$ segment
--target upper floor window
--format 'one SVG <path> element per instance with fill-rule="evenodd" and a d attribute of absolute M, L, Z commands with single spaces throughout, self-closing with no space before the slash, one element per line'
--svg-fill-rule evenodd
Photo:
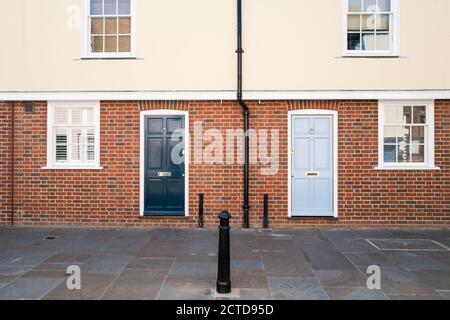
<path fill-rule="evenodd" d="M 422 167 L 429 168 L 434 168 L 434 105 L 432 101 L 380 101 L 379 120 L 379 166 L 385 168 L 393 167 L 398 168 Z"/>
<path fill-rule="evenodd" d="M 48 106 L 47 159 L 47 167 L 52 168 L 99 168 L 99 118 L 100 108 L 98 102 L 73 102 L 69 103 L 61 102 L 50 102 Z"/>
<path fill-rule="evenodd" d="M 370 55 L 374 56 L 393 55 L 398 55 L 398 29 L 397 25 L 398 15 L 398 0 L 344 0 L 346 13 L 344 18 L 345 28 L 345 55 Z"/>
<path fill-rule="evenodd" d="M 87 10 L 88 14 L 87 21 L 87 41 L 86 48 L 88 57 L 134 57 L 134 26 L 133 5 L 134 0 L 87 0 Z"/>

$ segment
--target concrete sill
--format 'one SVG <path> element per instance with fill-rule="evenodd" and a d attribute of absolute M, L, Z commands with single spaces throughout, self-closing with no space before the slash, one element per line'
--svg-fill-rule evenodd
<path fill-rule="evenodd" d="M 336 217 L 332 216 L 295 216 L 293 217 L 288 217 L 288 220 L 312 220 L 310 219 L 319 220 L 332 220 L 336 221 L 340 220 Z"/>
<path fill-rule="evenodd" d="M 378 170 L 383 171 L 381 170 L 393 171 L 412 170 L 441 170 L 441 168 L 439 167 L 428 167 L 420 166 L 402 167 L 382 167 L 378 166 L 373 169 Z"/>
<path fill-rule="evenodd" d="M 41 168 L 44 170 L 103 170 L 103 167 L 99 167 L 93 166 L 92 167 L 86 166 L 74 166 L 60 167 L 54 166 L 56 167 L 46 167 L 48 166 Z"/>
<path fill-rule="evenodd" d="M 171 219 L 175 220 L 179 219 L 183 220 L 187 220 L 193 217 L 187 216 L 142 216 L 142 214 L 139 218 L 139 219 L 146 220 L 152 220 L 167 219 Z"/>

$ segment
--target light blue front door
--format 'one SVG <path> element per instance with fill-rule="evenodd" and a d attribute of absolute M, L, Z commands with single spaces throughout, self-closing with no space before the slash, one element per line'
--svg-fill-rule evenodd
<path fill-rule="evenodd" d="M 292 121 L 292 149 L 291 214 L 293 216 L 334 216 L 333 199 L 333 180 L 334 174 L 333 170 L 334 166 L 333 161 L 333 117 L 330 115 L 318 116 L 293 116 Z"/>

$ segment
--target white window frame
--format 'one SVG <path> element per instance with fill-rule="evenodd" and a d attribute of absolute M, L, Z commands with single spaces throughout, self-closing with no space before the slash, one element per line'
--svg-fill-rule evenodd
<path fill-rule="evenodd" d="M 46 169 L 103 169 L 100 165 L 100 101 L 48 101 L 47 106 L 47 166 L 43 168 Z M 89 107 L 93 108 L 95 145 L 95 158 L 93 162 L 84 164 L 78 162 L 74 163 L 68 162 L 56 162 L 55 153 L 55 149 L 56 145 L 55 141 L 54 120 L 54 110 L 58 107 Z"/>
<path fill-rule="evenodd" d="M 136 7 L 135 0 L 130 0 L 131 31 L 131 35 L 130 52 L 91 52 L 91 35 L 90 12 L 90 0 L 84 0 L 83 21 L 84 35 L 83 44 L 84 42 L 83 49 L 82 58 L 87 59 L 132 59 L 136 58 Z"/>
<path fill-rule="evenodd" d="M 438 170 L 441 169 L 435 166 L 435 127 L 434 120 L 435 122 L 434 107 L 434 100 L 380 100 L 378 108 L 378 166 L 374 169 L 381 170 Z M 401 105 L 426 106 L 426 123 L 427 129 L 425 132 L 424 149 L 425 163 L 384 163 L 384 128 L 385 124 L 384 113 L 385 107 L 394 106 L 403 106 Z"/>
<path fill-rule="evenodd" d="M 343 50 L 343 56 L 348 57 L 398 57 L 400 54 L 399 44 L 400 34 L 400 0 L 391 0 L 391 8 L 393 15 L 391 23 L 390 21 L 390 26 L 392 29 L 390 32 L 390 38 L 391 49 L 387 51 L 377 50 L 348 50 L 347 35 L 348 34 L 347 27 L 348 0 L 342 0 L 343 6 L 342 14 L 343 34 L 342 40 Z"/>

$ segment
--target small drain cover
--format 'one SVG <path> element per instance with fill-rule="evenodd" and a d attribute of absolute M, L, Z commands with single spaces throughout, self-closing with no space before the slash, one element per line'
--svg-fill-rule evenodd
<path fill-rule="evenodd" d="M 48 236 L 43 239 L 45 240 L 54 240 L 58 237 L 54 236 Z"/>
<path fill-rule="evenodd" d="M 397 251 L 446 251 L 450 250 L 444 245 L 433 240 L 427 239 L 366 239 L 369 243 L 379 250 L 390 251 L 388 250 Z"/>

